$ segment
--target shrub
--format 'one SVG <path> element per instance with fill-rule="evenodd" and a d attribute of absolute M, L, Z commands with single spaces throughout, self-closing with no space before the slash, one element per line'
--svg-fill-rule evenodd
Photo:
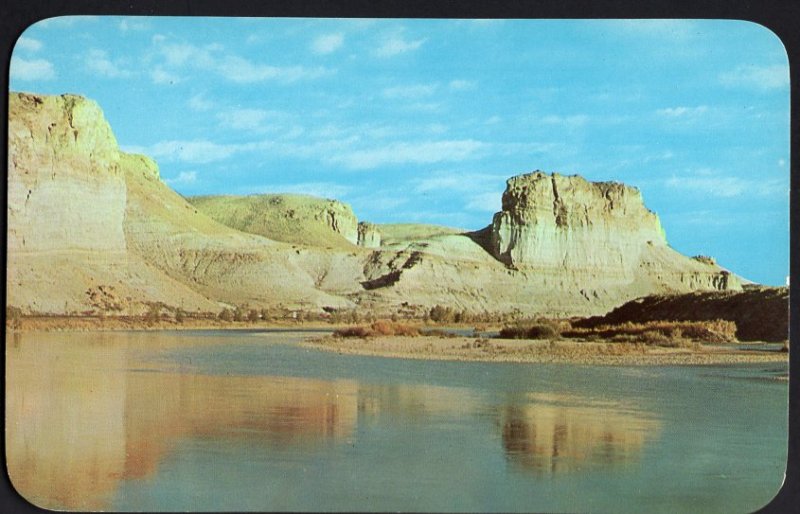
<path fill-rule="evenodd" d="M 256 322 L 260 319 L 259 313 L 256 309 L 251 309 L 248 314 L 248 321 L 252 322 Z"/>
<path fill-rule="evenodd" d="M 337 337 L 357 337 L 364 338 L 374 336 L 375 334 L 370 328 L 362 326 L 355 326 L 339 329 L 334 331 L 333 335 Z"/>
<path fill-rule="evenodd" d="M 149 324 L 152 324 L 159 320 L 161 315 L 161 304 L 157 303 L 148 303 L 148 309 L 144 316 L 145 322 Z"/>
<path fill-rule="evenodd" d="M 445 306 L 437 305 L 430 309 L 429 316 L 430 320 L 437 322 L 452 322 L 455 318 L 455 312 L 452 308 Z"/>
<path fill-rule="evenodd" d="M 340 337 L 361 337 L 384 336 L 418 336 L 420 333 L 418 328 L 412 325 L 401 323 L 395 323 L 388 320 L 377 320 L 368 327 L 362 326 L 356 326 L 343 328 L 335 331 L 334 335 Z"/>
<path fill-rule="evenodd" d="M 229 322 L 233 320 L 233 312 L 230 308 L 225 308 L 220 312 L 218 316 L 220 320 L 227 322 Z"/>
<path fill-rule="evenodd" d="M 642 333 L 639 339 L 642 342 L 649 345 L 654 345 L 665 346 L 669 345 L 671 341 L 670 337 L 659 331 L 655 330 L 649 330 Z"/>
<path fill-rule="evenodd" d="M 239 322 L 244 320 L 244 312 L 242 308 L 237 306 L 233 312 L 233 320 Z"/>
<path fill-rule="evenodd" d="M 508 339 L 556 339 L 560 337 L 561 333 L 561 322 L 550 320 L 541 320 L 531 323 L 521 323 L 516 325 L 503 327 L 500 331 L 498 337 Z"/>

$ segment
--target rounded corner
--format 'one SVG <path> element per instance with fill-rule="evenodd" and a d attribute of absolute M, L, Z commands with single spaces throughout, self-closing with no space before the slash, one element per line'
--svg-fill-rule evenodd
<path fill-rule="evenodd" d="M 772 38 L 778 42 L 783 50 L 783 53 L 787 66 L 791 66 L 791 60 L 785 43 L 778 33 L 770 27 L 758 21 L 747 19 L 735 19 L 734 21 L 747 25 L 759 30 L 767 32 Z"/>
<path fill-rule="evenodd" d="M 786 506 L 782 501 L 783 491 L 787 484 L 787 478 L 788 462 L 784 466 L 784 467 L 780 482 L 772 495 L 768 496 L 768 498 L 756 508 L 750 511 L 754 513 L 761 513 L 766 514 L 774 512 L 785 512 L 783 510 Z"/>
<path fill-rule="evenodd" d="M 60 512 L 44 505 L 36 502 L 33 498 L 25 494 L 24 490 L 16 484 L 14 480 L 8 464 L 8 455 L 5 455 L 6 460 L 3 475 L 2 477 L 4 481 L 5 496 L 11 507 L 14 512 Z"/>

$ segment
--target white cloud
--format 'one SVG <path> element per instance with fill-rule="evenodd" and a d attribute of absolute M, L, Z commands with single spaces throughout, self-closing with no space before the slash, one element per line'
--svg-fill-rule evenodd
<path fill-rule="evenodd" d="M 56 73 L 54 67 L 49 61 L 42 59 L 36 59 L 28 60 L 16 57 L 12 57 L 10 64 L 10 74 L 11 78 L 24 81 L 43 80 L 50 80 L 56 77 Z"/>
<path fill-rule="evenodd" d="M 236 83 L 252 83 L 270 80 L 278 80 L 286 82 L 292 82 L 303 79 L 317 78 L 328 73 L 324 68 L 308 68 L 301 66 L 280 67 L 253 63 L 243 58 L 236 56 L 231 56 L 220 61 L 217 65 L 217 70 L 220 75 Z"/>
<path fill-rule="evenodd" d="M 383 89 L 382 93 L 384 97 L 391 99 L 413 99 L 425 97 L 432 95 L 436 91 L 437 87 L 435 84 L 423 85 L 425 84 L 419 84 L 417 85 L 407 85 L 390 87 Z"/>
<path fill-rule="evenodd" d="M 682 106 L 658 109 L 656 115 L 668 118 L 682 118 L 695 117 L 706 113 L 709 109 L 706 105 L 701 105 L 696 107 L 688 107 Z"/>
<path fill-rule="evenodd" d="M 329 182 L 303 182 L 305 183 L 260 186 L 256 189 L 262 194 L 277 193 L 284 193 L 303 194 L 322 198 L 341 199 L 351 191 L 351 187 Z M 247 192 L 252 193 L 252 188 L 248 188 Z"/>
<path fill-rule="evenodd" d="M 469 140 L 449 140 L 415 143 L 401 142 L 393 143 L 377 148 L 355 150 L 334 155 L 328 159 L 331 163 L 343 165 L 351 169 L 371 169 L 385 165 L 410 163 L 423 164 L 452 161 L 460 161 L 475 157 L 479 153 L 487 148 L 487 144 L 479 141 Z"/>
<path fill-rule="evenodd" d="M 188 104 L 189 108 L 195 111 L 201 112 L 210 110 L 214 107 L 214 103 L 206 98 L 202 93 L 194 95 L 189 99 Z"/>
<path fill-rule="evenodd" d="M 217 116 L 224 127 L 239 130 L 258 130 L 263 128 L 263 123 L 269 114 L 268 111 L 257 109 L 235 109 L 224 112 L 220 112 Z"/>
<path fill-rule="evenodd" d="M 374 52 L 377 57 L 390 57 L 416 50 L 422 46 L 426 40 L 422 39 L 409 41 L 403 38 L 401 34 L 398 33 L 390 36 L 383 40 Z"/>
<path fill-rule="evenodd" d="M 697 24 L 690 20 L 674 19 L 629 19 L 627 20 L 619 19 L 617 20 L 593 20 L 592 23 L 607 27 L 618 34 L 640 37 L 664 39 L 675 41 L 681 41 L 688 40 L 694 36 L 697 32 Z"/>
<path fill-rule="evenodd" d="M 494 213 L 500 211 L 502 206 L 502 194 L 498 192 L 487 192 L 474 195 L 471 196 L 465 206 L 467 209 L 482 212 Z"/>
<path fill-rule="evenodd" d="M 35 52 L 39 50 L 43 47 L 43 43 L 36 39 L 23 36 L 18 39 L 15 48 L 22 51 Z"/>
<path fill-rule="evenodd" d="M 154 48 L 150 60 L 161 58 L 163 62 L 156 66 L 157 72 L 152 73 L 153 78 L 157 83 L 176 82 L 182 69 L 192 68 L 210 72 L 234 83 L 247 84 L 275 80 L 285 82 L 292 82 L 303 79 L 312 79 L 331 73 L 331 71 L 322 67 L 312 68 L 301 66 L 275 66 L 253 62 L 238 55 L 225 53 L 222 45 L 213 42 L 202 47 L 182 42 L 170 42 L 166 36 L 157 35 L 152 38 Z"/>
<path fill-rule="evenodd" d="M 163 159 L 167 161 L 177 161 L 195 163 L 206 163 L 218 161 L 226 159 L 235 153 L 246 148 L 244 145 L 223 145 L 205 140 L 182 141 L 178 140 L 170 140 L 157 143 L 148 148 L 142 149 L 142 153 L 149 155 L 157 159 Z"/>
<path fill-rule="evenodd" d="M 187 185 L 196 183 L 197 179 L 197 171 L 181 171 L 177 177 L 169 179 L 165 179 L 166 183 L 173 186 Z"/>
<path fill-rule="evenodd" d="M 754 65 L 741 65 L 729 72 L 723 73 L 720 77 L 720 81 L 724 86 L 746 87 L 758 89 L 764 91 L 782 89 L 788 89 L 789 83 L 789 69 L 787 65 L 756 66 Z"/>
<path fill-rule="evenodd" d="M 422 194 L 434 191 L 454 191 L 472 193 L 474 198 L 481 194 L 490 193 L 492 189 L 502 189 L 508 176 L 484 173 L 442 172 L 438 172 L 428 176 L 414 181 L 413 191 L 418 194 Z"/>
<path fill-rule="evenodd" d="M 720 175 L 713 170 L 701 169 L 691 176 L 673 176 L 665 181 L 665 185 L 671 188 L 708 196 L 727 198 L 738 197 L 744 195 L 762 197 L 775 196 L 788 193 L 789 187 L 788 180 L 772 179 L 759 180 Z"/>
<path fill-rule="evenodd" d="M 471 89 L 475 87 L 475 83 L 473 81 L 458 79 L 452 80 L 448 84 L 451 89 L 456 90 L 464 90 Z"/>
<path fill-rule="evenodd" d="M 91 49 L 85 59 L 85 64 L 88 70 L 93 74 L 109 78 L 124 78 L 132 76 L 132 72 L 123 68 L 120 64 L 112 61 L 108 56 L 106 51 L 98 49 Z"/>
<path fill-rule="evenodd" d="M 343 45 L 344 37 L 342 33 L 334 33 L 317 36 L 312 43 L 311 48 L 314 53 L 323 55 L 331 53 L 339 49 Z"/>
<path fill-rule="evenodd" d="M 589 117 L 586 115 L 571 115 L 567 116 L 553 115 L 549 115 L 542 118 L 540 121 L 546 124 L 561 125 L 571 127 L 576 127 L 584 125 L 589 121 Z"/>
<path fill-rule="evenodd" d="M 172 84 L 177 83 L 181 81 L 180 77 L 172 73 L 167 71 L 160 67 L 156 67 L 151 71 L 150 75 L 153 83 L 158 84 Z"/>

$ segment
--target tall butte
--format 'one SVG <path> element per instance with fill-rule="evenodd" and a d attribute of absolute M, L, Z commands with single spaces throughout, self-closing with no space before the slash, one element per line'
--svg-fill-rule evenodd
<path fill-rule="evenodd" d="M 615 182 L 590 182 L 578 175 L 568 176 L 538 171 L 509 178 L 502 199 L 502 210 L 494 215 L 490 229 L 489 250 L 497 259 L 513 268 L 551 272 L 560 270 L 585 275 L 588 281 L 633 282 L 642 280 L 659 284 L 666 289 L 682 289 L 681 285 L 694 289 L 741 289 L 741 283 L 737 277 L 707 261 L 688 258 L 670 248 L 658 216 L 645 207 L 639 189 Z"/>

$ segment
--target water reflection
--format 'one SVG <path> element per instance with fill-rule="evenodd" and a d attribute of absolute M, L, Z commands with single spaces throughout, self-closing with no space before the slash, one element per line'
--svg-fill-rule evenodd
<path fill-rule="evenodd" d="M 467 389 L 416 384 L 360 384 L 358 392 L 358 402 L 359 422 L 367 424 L 387 422 L 422 423 L 434 417 L 450 416 L 457 417 L 476 412 L 479 408 L 478 397 Z"/>
<path fill-rule="evenodd" d="M 195 349 L 211 344 L 212 338 L 194 340 L 173 335 L 92 333 L 88 334 L 15 334 L 7 343 L 7 457 L 9 474 L 18 490 L 32 502 L 47 508 L 74 510 L 108 510 L 121 481 L 156 478 L 161 465 L 185 440 L 206 439 L 224 460 L 226 449 L 243 443 L 274 460 L 305 453 L 321 459 L 339 445 L 353 443 L 368 430 L 455 430 L 479 434 L 479 444 L 506 455 L 513 468 L 540 474 L 566 473 L 591 466 L 613 466 L 636 458 L 645 444 L 658 433 L 659 423 L 621 404 L 592 401 L 576 396 L 493 391 L 460 387 L 253 375 L 197 374 L 182 361 L 156 358 L 179 346 Z M 420 448 L 407 448 L 408 453 L 425 460 Z M 358 446 L 364 456 L 373 450 Z"/>
<path fill-rule="evenodd" d="M 499 419 L 502 430 L 502 441 L 508 460 L 518 468 L 540 475 L 552 475 L 599 467 L 607 468 L 629 462 L 637 458 L 646 442 L 656 437 L 660 427 L 659 422 L 610 402 L 593 402 L 567 395 L 528 394 L 522 402 L 516 401 L 508 404 L 499 411 Z"/>
<path fill-rule="evenodd" d="M 7 449 L 9 474 L 17 489 L 33 502 L 48 508 L 92 510 L 107 508 L 119 481 L 153 476 L 165 454 L 182 438 L 210 438 L 216 440 L 246 439 L 255 445 L 277 448 L 297 447 L 309 452 L 322 443 L 344 440 L 354 432 L 357 416 L 357 389 L 355 381 L 326 381 L 283 377 L 215 376 L 152 372 L 121 372 L 134 365 L 127 345 L 99 343 L 97 334 L 80 341 L 71 342 L 67 352 L 64 346 L 42 340 L 8 345 L 7 352 Z"/>

